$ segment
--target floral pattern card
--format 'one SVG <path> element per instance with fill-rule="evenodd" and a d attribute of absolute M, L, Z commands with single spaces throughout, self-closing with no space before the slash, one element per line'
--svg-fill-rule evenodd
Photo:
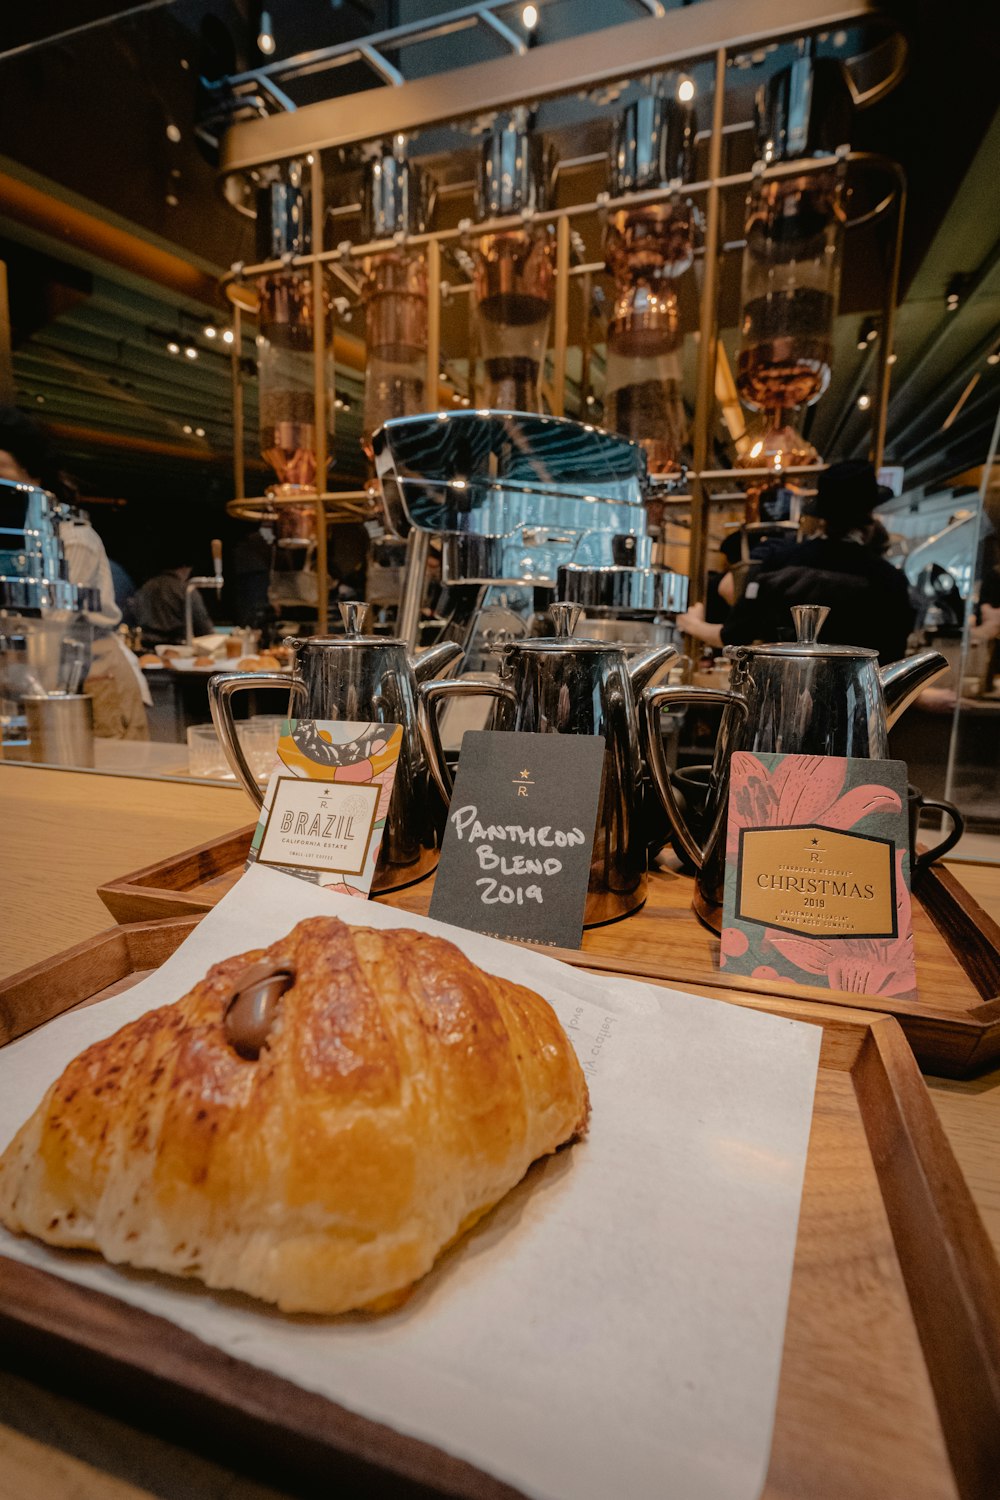
<path fill-rule="evenodd" d="M 293 720 L 284 722 L 277 749 L 277 764 L 270 777 L 247 862 L 268 865 L 341 894 L 366 898 L 371 888 L 387 818 L 402 740 L 400 725 L 368 722 Z"/>
<path fill-rule="evenodd" d="M 916 978 L 910 902 L 906 764 L 897 761 L 736 751 L 731 764 L 723 924 L 720 965 L 729 972 L 764 980 L 788 980 L 825 989 L 915 999 Z"/>

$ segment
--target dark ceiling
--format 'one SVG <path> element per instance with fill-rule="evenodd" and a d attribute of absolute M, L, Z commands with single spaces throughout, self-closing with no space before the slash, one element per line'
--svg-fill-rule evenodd
<path fill-rule="evenodd" d="M 221 199 L 208 135 L 196 128 L 212 116 L 206 83 L 262 60 L 254 45 L 260 9 L 241 0 L 178 0 L 135 7 L 92 0 L 61 0 L 8 16 L 0 59 L 0 258 L 8 262 L 17 400 L 53 423 L 67 459 L 91 493 L 161 501 L 177 495 L 214 501 L 231 493 L 231 371 L 221 332 L 232 322 L 216 279 L 232 262 L 252 258 L 252 224 Z M 986 362 L 1000 328 L 1000 196 L 995 189 L 1000 153 L 1000 43 L 994 4 L 960 0 L 946 7 L 919 0 L 896 8 L 911 38 L 910 72 L 893 94 L 858 117 L 852 145 L 890 155 L 904 164 L 910 187 L 886 458 L 907 466 L 909 482 L 937 486 L 984 460 L 1000 394 L 1000 366 Z M 809 416 L 810 437 L 827 459 L 867 448 L 869 419 L 856 403 L 871 389 L 873 353 L 856 348 L 861 320 L 876 307 L 886 236 L 862 231 L 849 238 L 833 382 Z M 365 36 L 385 26 L 452 8 L 429 0 L 271 0 L 277 56 Z M 644 0 L 543 0 L 540 43 L 644 14 Z M 464 32 L 411 51 L 404 66 L 416 76 L 464 64 L 504 45 Z M 359 439 L 360 376 L 344 368 L 337 385 L 351 410 L 339 413 L 337 467 L 345 480 L 362 473 Z M 362 71 L 349 66 L 311 78 L 299 101 L 362 87 Z M 733 339 L 738 252 L 723 282 L 722 337 Z M 248 487 L 266 483 L 255 451 L 253 382 L 248 382 Z M 132 250 L 138 242 L 163 259 L 137 272 Z M 956 312 L 946 311 L 945 294 L 954 284 L 961 292 Z M 241 357 L 253 361 L 253 338 L 245 338 Z M 974 383 L 958 413 L 945 423 L 970 382 Z M 102 25 L 90 23 L 126 9 L 132 12 Z M 516 25 L 519 4 L 501 12 Z"/>

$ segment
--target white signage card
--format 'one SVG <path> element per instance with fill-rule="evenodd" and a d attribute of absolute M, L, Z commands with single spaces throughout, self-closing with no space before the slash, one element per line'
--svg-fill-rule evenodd
<path fill-rule="evenodd" d="M 261 864 L 357 875 L 363 871 L 377 814 L 381 788 L 376 785 L 301 780 L 292 776 L 277 776 L 257 861 Z"/>
<path fill-rule="evenodd" d="M 387 822 L 402 739 L 401 726 L 391 723 L 294 719 L 284 722 L 277 746 L 277 764 L 270 776 L 248 858 L 248 866 L 260 863 L 344 894 L 364 899 L 370 891 Z"/>

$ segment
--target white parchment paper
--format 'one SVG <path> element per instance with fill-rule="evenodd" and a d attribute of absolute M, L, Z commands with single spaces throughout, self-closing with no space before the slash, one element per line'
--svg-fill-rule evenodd
<path fill-rule="evenodd" d="M 568 1029 L 587 1073 L 593 1110 L 588 1140 L 538 1165 L 486 1220 L 433 1270 L 404 1309 L 377 1319 L 289 1319 L 251 1302 L 152 1274 L 124 1273 L 87 1254 L 55 1251 L 0 1230 L 0 1252 L 143 1308 L 229 1353 L 454 1454 L 543 1500 L 753 1500 L 766 1476 L 821 1033 L 820 1028 L 648 985 L 581 972 L 544 956 L 372 903 L 336 896 L 271 870 L 253 867 L 158 972 L 125 994 L 61 1018 L 0 1051 L 0 1148 L 4 1147 L 62 1069 L 82 1048 L 156 1005 L 179 998 L 217 959 L 270 943 L 305 916 L 335 914 L 352 923 L 435 931 L 449 937 L 483 968 L 532 986 L 549 1000 Z"/>

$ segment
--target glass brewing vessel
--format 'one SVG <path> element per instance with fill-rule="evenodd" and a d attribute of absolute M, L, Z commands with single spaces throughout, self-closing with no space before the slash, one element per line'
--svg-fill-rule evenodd
<path fill-rule="evenodd" d="M 390 418 L 407 416 L 424 410 L 428 394 L 425 390 L 428 331 L 428 286 L 426 260 L 422 248 L 406 244 L 408 235 L 423 233 L 430 219 L 434 188 L 429 174 L 405 157 L 405 137 L 397 134 L 391 146 L 382 147 L 365 165 L 362 207 L 363 234 L 366 241 L 396 240 L 394 248 L 367 257 L 364 262 L 363 298 L 366 332 L 366 360 L 362 443 L 371 459 L 371 435 Z"/>
<path fill-rule="evenodd" d="M 290 266 L 257 278 L 259 300 L 257 345 L 260 449 L 278 481 L 267 493 L 276 497 L 311 499 L 326 483 L 326 474 L 319 475 L 317 419 L 314 383 L 314 294 L 312 272 Z M 270 169 L 257 194 L 257 252 L 260 260 L 288 259 L 306 253 L 310 246 L 307 174 L 303 162 L 293 160 Z M 334 379 L 331 306 L 324 292 L 322 335 L 324 354 L 324 391 L 319 420 L 325 424 L 327 463 L 333 458 L 333 393 Z M 315 535 L 315 507 L 280 506 L 278 513 L 279 541 L 296 544 Z"/>
<path fill-rule="evenodd" d="M 742 325 L 736 377 L 739 397 L 750 409 L 776 411 L 814 404 L 828 387 L 831 370 L 833 326 L 838 301 L 845 216 L 843 172 L 839 166 L 780 180 L 757 177 L 748 199 L 742 285 Z"/>
<path fill-rule="evenodd" d="M 534 412 L 542 411 L 541 379 L 547 345 L 553 292 L 554 246 L 549 229 L 531 227 L 507 233 L 480 236 L 473 250 L 476 347 L 478 354 L 475 384 L 475 405 L 481 408 Z"/>

